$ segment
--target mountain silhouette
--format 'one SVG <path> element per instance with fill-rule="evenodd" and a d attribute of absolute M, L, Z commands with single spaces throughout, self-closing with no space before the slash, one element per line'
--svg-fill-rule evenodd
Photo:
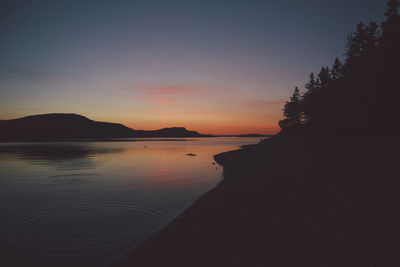
<path fill-rule="evenodd" d="M 52 140 L 85 139 L 120 138 L 145 137 L 202 137 L 206 136 L 194 131 L 189 131 L 182 127 L 177 127 L 146 131 L 147 130 L 134 130 L 118 123 L 101 122 L 91 120 L 81 115 L 75 114 L 69 114 L 56 113 L 50 114 L 33 115 L 17 119 L 5 120 L 0 120 L 0 140 L 5 141 L 43 141 Z"/>
<path fill-rule="evenodd" d="M 207 135 L 201 134 L 195 131 L 190 131 L 183 127 L 172 127 L 170 128 L 165 128 L 157 130 L 145 131 L 147 130 L 136 130 L 135 133 L 135 137 L 210 137 L 213 135 Z"/>

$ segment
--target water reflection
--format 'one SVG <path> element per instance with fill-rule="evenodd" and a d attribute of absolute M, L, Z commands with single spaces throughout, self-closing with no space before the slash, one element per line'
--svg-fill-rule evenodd
<path fill-rule="evenodd" d="M 5 256 L 4 262 L 13 262 L 6 266 L 43 265 L 64 266 L 106 266 L 164 225 L 202 194 L 217 184 L 221 177 L 221 170 L 212 164 L 214 154 L 259 141 L 254 138 L 206 138 L 202 139 L 181 139 L 186 142 L 177 142 L 174 138 L 168 141 L 155 139 L 130 142 L 89 142 L 26 144 L 0 144 L 0 244 Z M 14 255 L 25 255 L 18 258 Z"/>
<path fill-rule="evenodd" d="M 59 169 L 68 169 L 73 170 L 93 168 L 93 161 L 90 159 L 100 154 L 120 153 L 124 148 L 103 147 L 99 147 L 94 144 L 88 143 L 33 143 L 31 144 L 15 143 L 13 144 L 0 144 L 0 158 L 17 158 L 23 160 L 29 161 L 35 164 L 47 164 Z"/>

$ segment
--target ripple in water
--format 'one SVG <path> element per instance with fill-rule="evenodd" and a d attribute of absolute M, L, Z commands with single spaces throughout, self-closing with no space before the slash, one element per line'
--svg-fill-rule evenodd
<path fill-rule="evenodd" d="M 69 174 L 53 175 L 48 177 L 50 178 L 45 181 L 48 183 L 38 185 L 35 192 L 39 194 L 45 194 L 55 190 L 59 192 L 62 191 L 69 191 L 73 190 L 77 191 L 88 190 L 93 189 L 92 185 L 97 184 L 96 190 L 100 190 L 103 192 L 113 192 L 119 190 L 116 186 L 110 182 L 98 180 L 101 175 L 94 173 L 79 173 L 75 174 Z"/>
<path fill-rule="evenodd" d="M 9 239 L 19 246 L 34 250 L 47 250 L 58 253 L 66 253 L 85 254 L 91 251 L 95 250 L 100 253 L 105 250 L 113 250 L 132 245 L 139 242 L 166 223 L 170 217 L 168 213 L 156 207 L 144 205 L 139 205 L 131 203 L 104 203 L 102 204 L 89 204 L 63 207 L 45 211 L 31 215 L 22 219 L 11 225 L 9 232 Z"/>

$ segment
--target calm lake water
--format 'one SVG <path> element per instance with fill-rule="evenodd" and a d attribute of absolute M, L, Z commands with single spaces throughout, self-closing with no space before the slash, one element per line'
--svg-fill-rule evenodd
<path fill-rule="evenodd" d="M 213 162 L 213 155 L 220 152 L 236 149 L 241 145 L 257 143 L 261 138 L 190 138 L 186 139 L 139 139 L 121 142 L 65 142 L 43 143 L 18 143 L 0 144 L 0 247 L 2 255 L 1 263 L 9 266 L 107 266 L 164 226 L 201 195 L 213 187 L 221 180 L 222 168 Z"/>

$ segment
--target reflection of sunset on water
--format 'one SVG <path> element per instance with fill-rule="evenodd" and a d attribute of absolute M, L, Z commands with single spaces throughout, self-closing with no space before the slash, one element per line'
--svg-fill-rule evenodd
<path fill-rule="evenodd" d="M 201 195 L 216 185 L 221 179 L 222 169 L 213 164 L 213 154 L 239 148 L 240 145 L 259 142 L 259 138 L 187 138 L 135 139 L 131 141 L 107 142 L 2 143 L 0 145 L 0 197 L 6 205 L 0 205 L 0 241 L 7 245 L 16 243 L 19 248 L 26 250 L 30 263 L 33 259 L 39 267 L 51 263 L 57 267 L 62 262 L 72 263 L 66 266 L 100 266 L 121 256 L 149 235 L 164 225 Z M 50 253 L 50 249 L 57 252 L 57 257 Z M 15 252 L 12 246 L 8 246 L 11 254 Z"/>

